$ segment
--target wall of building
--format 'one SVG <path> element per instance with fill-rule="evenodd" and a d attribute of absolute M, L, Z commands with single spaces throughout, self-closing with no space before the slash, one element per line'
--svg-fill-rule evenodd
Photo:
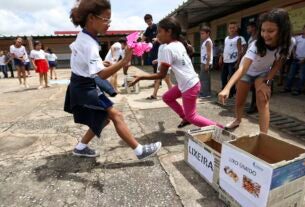
<path fill-rule="evenodd" d="M 195 48 L 199 51 L 200 45 L 196 39 L 200 30 L 200 25 L 203 24 L 207 24 L 211 26 L 212 35 L 212 39 L 214 40 L 218 39 L 217 34 L 217 28 L 221 27 L 226 28 L 227 24 L 233 21 L 241 24 L 242 19 L 245 18 L 258 15 L 264 12 L 266 12 L 274 8 L 282 8 L 286 9 L 289 13 L 293 27 L 293 33 L 298 34 L 302 32 L 302 28 L 305 23 L 305 0 L 289 0 L 285 1 L 281 0 L 271 0 L 266 2 L 250 8 L 242 10 L 220 18 L 214 20 L 209 22 L 205 22 L 195 27 L 189 28 L 187 32 L 188 36 Z M 227 31 L 225 29 L 224 33 Z"/>

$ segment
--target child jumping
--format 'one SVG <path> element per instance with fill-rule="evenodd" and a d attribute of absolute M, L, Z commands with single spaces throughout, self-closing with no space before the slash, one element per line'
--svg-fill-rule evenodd
<path fill-rule="evenodd" d="M 175 18 L 165 18 L 158 23 L 158 38 L 162 44 L 167 44 L 158 56 L 160 63 L 160 71 L 159 73 L 136 77 L 134 81 L 130 84 L 133 85 L 141 80 L 149 80 L 162 79 L 166 76 L 169 69 L 171 66 L 172 71 L 175 75 L 178 84 L 166 92 L 163 96 L 163 101 L 179 115 L 182 120 L 178 127 L 180 128 L 190 124 L 193 124 L 199 127 L 214 125 L 222 126 L 213 121 L 199 115 L 196 110 L 196 102 L 200 87 L 200 82 L 192 64 L 191 60 L 188 55 L 185 46 L 180 41 L 181 27 Z M 182 96 L 183 106 L 180 105 L 176 100 Z"/>
<path fill-rule="evenodd" d="M 110 77 L 117 72 L 130 61 L 132 54 L 132 50 L 128 48 L 125 49 L 125 57 L 121 60 L 111 65 L 104 63 L 99 54 L 100 46 L 97 34 L 105 34 L 109 27 L 111 22 L 111 6 L 109 1 L 105 0 L 87 0 L 85 1 L 79 1 L 79 4 L 71 10 L 71 20 L 75 26 L 79 26 L 84 29 L 78 35 L 75 41 L 70 46 L 72 51 L 71 58 L 71 66 L 72 72 L 71 81 L 66 94 L 65 111 L 72 113 L 76 123 L 80 123 L 89 126 L 88 130 L 73 150 L 73 154 L 77 156 L 94 157 L 100 156 L 98 152 L 88 147 L 88 143 L 93 139 L 95 135 L 99 137 L 103 127 L 107 125 L 109 119 L 112 121 L 118 134 L 133 150 L 138 159 L 143 159 L 154 155 L 161 149 L 161 142 L 144 145 L 139 144 L 130 131 L 124 120 L 122 113 L 113 107 L 113 103 L 96 87 L 94 77 L 98 76 L 104 80 Z"/>

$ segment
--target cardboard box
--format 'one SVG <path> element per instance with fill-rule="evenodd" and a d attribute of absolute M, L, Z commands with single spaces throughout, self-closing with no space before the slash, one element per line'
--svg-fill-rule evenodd
<path fill-rule="evenodd" d="M 223 143 L 222 149 L 220 171 L 220 187 L 243 207 L 262 207 L 266 206 L 271 207 L 304 207 L 303 203 L 304 199 L 304 186 L 305 164 L 305 150 L 296 146 L 264 134 L 261 134 L 252 136 L 242 137 L 236 140 Z"/>
<path fill-rule="evenodd" d="M 191 130 L 190 129 L 187 133 L 185 141 L 185 162 L 210 184 L 217 191 L 219 187 L 219 169 L 220 163 L 221 143 L 228 140 L 236 139 L 236 136 L 227 131 L 220 128 L 216 126 L 210 126 Z"/>

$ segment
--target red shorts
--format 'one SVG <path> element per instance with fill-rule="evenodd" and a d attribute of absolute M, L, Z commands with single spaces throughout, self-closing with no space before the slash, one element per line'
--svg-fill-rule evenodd
<path fill-rule="evenodd" d="M 49 68 L 48 69 L 48 64 L 46 60 L 44 59 L 37 59 L 36 61 L 35 59 L 35 64 L 37 68 L 36 71 L 38 73 L 47 73 Z"/>

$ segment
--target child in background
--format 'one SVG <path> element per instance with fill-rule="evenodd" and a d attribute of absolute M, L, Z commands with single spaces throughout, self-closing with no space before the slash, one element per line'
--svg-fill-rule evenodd
<path fill-rule="evenodd" d="M 113 64 L 117 63 L 122 56 L 122 52 L 125 48 L 127 44 L 126 38 L 122 38 L 117 42 L 116 42 L 112 45 L 105 58 L 105 61 L 109 61 L 112 65 Z M 117 74 L 118 73 L 116 73 L 111 76 L 110 82 L 116 91 L 118 92 Z"/>
<path fill-rule="evenodd" d="M 7 69 L 7 67 L 6 56 L 5 56 L 3 51 L 1 49 L 0 51 L 0 72 L 2 72 L 4 76 L 4 78 L 8 78 Z"/>
<path fill-rule="evenodd" d="M 180 41 L 181 27 L 178 21 L 174 18 L 165 18 L 158 23 L 158 38 L 162 44 L 168 44 L 162 49 L 161 54 L 158 55 L 160 63 L 160 71 L 159 73 L 136 77 L 134 81 L 130 84 L 133 85 L 141 80 L 153 80 L 165 78 L 170 67 L 175 75 L 178 84 L 166 92 L 163 96 L 163 101 L 180 116 L 182 120 L 178 127 L 178 129 L 190 124 L 193 124 L 199 127 L 214 125 L 222 126 L 213 121 L 210 120 L 197 114 L 196 105 L 197 98 L 200 88 L 200 82 L 198 76 L 195 71 L 190 58 L 187 53 L 185 46 Z M 178 103 L 177 99 L 182 97 L 183 107 Z"/>
<path fill-rule="evenodd" d="M 34 50 L 31 51 L 30 56 L 31 60 L 36 72 L 39 73 L 39 80 L 40 84 L 38 88 L 38 89 L 42 89 L 44 87 L 46 88 L 49 87 L 48 82 L 48 77 L 47 75 L 49 66 L 47 61 L 46 58 L 46 53 L 42 49 L 42 45 L 40 41 L 35 41 L 34 44 Z M 43 87 L 43 80 L 45 83 L 45 85 Z"/>
<path fill-rule="evenodd" d="M 53 73 L 54 75 L 55 80 L 57 80 L 56 68 L 57 64 L 56 60 L 58 59 L 55 53 L 53 53 L 52 49 L 48 48 L 47 51 L 47 59 L 49 64 L 50 74 L 50 78 L 52 81 L 53 77 Z"/>
<path fill-rule="evenodd" d="M 29 88 L 29 85 L 27 84 L 25 68 L 25 58 L 26 50 L 24 46 L 22 45 L 23 41 L 24 40 L 20 37 L 17 37 L 15 43 L 15 44 L 10 46 L 10 52 L 14 60 L 14 64 L 17 70 L 17 75 L 19 80 L 19 84 L 21 85 L 23 84 L 25 88 Z M 23 78 L 23 82 L 22 84 L 22 80 Z"/>
<path fill-rule="evenodd" d="M 213 43 L 210 37 L 211 31 L 209 27 L 205 26 L 201 28 L 201 38 L 203 42 L 201 48 L 201 64 L 200 77 L 201 89 L 199 95 L 200 99 L 210 98 L 211 96 L 211 71 L 213 64 Z"/>

